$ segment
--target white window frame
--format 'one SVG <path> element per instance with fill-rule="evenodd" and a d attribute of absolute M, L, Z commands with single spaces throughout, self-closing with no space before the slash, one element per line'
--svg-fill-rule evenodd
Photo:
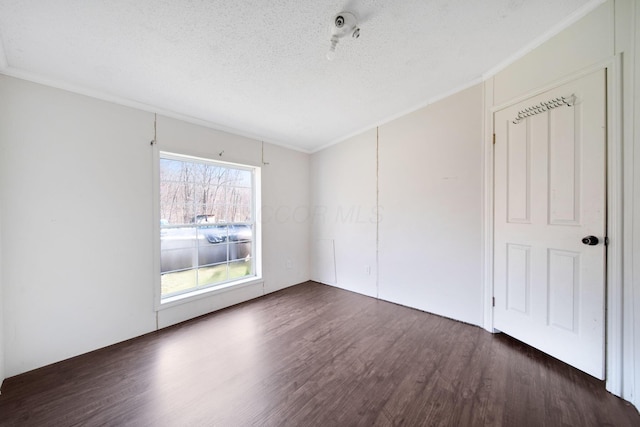
<path fill-rule="evenodd" d="M 257 166 L 221 161 L 206 157 L 155 149 L 154 154 L 154 254 L 154 281 L 155 309 L 159 310 L 219 293 L 246 286 L 262 283 L 261 223 L 257 220 L 258 207 L 261 203 L 261 169 Z M 167 159 L 207 164 L 249 171 L 252 175 L 251 221 L 241 223 L 252 226 L 253 232 L 251 243 L 252 247 L 252 275 L 213 284 L 200 286 L 178 294 L 162 297 L 161 280 L 161 244 L 160 179 L 160 159 Z M 241 224 L 233 222 L 228 224 Z"/>

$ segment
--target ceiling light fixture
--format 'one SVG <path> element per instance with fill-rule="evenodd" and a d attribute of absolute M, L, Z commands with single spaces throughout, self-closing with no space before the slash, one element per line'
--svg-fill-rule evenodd
<path fill-rule="evenodd" d="M 328 60 L 333 60 L 335 56 L 335 51 L 338 41 L 346 36 L 350 35 L 354 38 L 358 38 L 360 34 L 360 30 L 357 24 L 357 18 L 353 13 L 344 11 L 346 12 L 341 12 L 335 16 L 331 28 L 331 33 L 330 46 L 326 56 Z"/>

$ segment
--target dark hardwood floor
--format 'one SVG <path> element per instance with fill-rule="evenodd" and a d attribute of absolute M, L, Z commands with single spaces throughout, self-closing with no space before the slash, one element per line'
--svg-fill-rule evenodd
<path fill-rule="evenodd" d="M 0 425 L 25 426 L 73 426 L 77 425 L 144 426 L 309 426 L 396 425 L 419 426 L 640 426 L 640 416 L 633 407 L 605 391 L 603 383 L 504 335 L 492 335 L 477 327 L 311 282 L 224 310 L 173 327 L 5 380 L 0 399 Z"/>

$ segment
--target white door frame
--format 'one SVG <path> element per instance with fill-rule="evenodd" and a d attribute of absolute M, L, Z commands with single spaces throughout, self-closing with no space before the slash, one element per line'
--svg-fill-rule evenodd
<path fill-rule="evenodd" d="M 623 272 L 622 260 L 623 248 L 623 203 L 622 119 L 622 97 L 621 76 L 622 68 L 621 55 L 617 55 L 602 62 L 547 85 L 517 97 L 499 105 L 493 105 L 493 79 L 489 79 L 484 82 L 485 123 L 483 200 L 484 204 L 483 227 L 484 329 L 491 332 L 496 332 L 493 326 L 493 276 L 494 196 L 494 148 L 493 144 L 494 124 L 493 117 L 495 112 L 570 82 L 598 70 L 606 69 L 607 109 L 607 234 L 609 241 L 606 266 L 605 363 L 606 389 L 617 396 L 622 396 L 623 316 L 622 282 Z"/>

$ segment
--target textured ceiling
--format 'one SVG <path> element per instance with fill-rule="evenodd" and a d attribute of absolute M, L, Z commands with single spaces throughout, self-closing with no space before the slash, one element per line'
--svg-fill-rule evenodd
<path fill-rule="evenodd" d="M 595 6 L 600 0 L 361 0 L 273 0 L 269 1 L 189 0 L 0 0 L 0 72 L 112 97 L 144 104 L 156 109 L 208 122 L 211 126 L 310 152 L 376 125 L 476 81 L 488 72 Z M 361 38 L 340 41 L 333 62 L 326 59 L 333 16 L 343 10 L 350 10 L 360 17 Z"/>

